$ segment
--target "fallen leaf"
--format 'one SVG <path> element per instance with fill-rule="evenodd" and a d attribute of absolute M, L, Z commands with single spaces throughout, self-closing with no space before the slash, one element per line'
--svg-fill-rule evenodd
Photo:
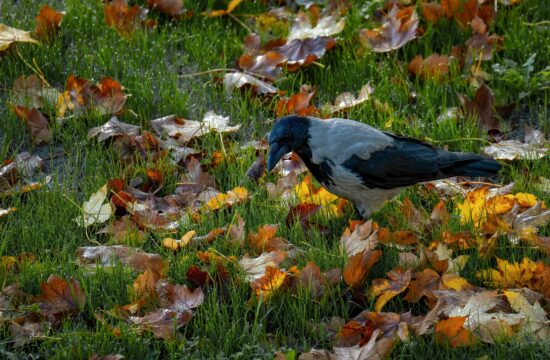
<path fill-rule="evenodd" d="M 311 87 L 306 85 L 303 85 L 300 92 L 291 96 L 290 98 L 282 98 L 277 102 L 276 109 L 276 115 L 280 117 L 291 114 L 295 114 L 304 116 L 308 116 L 317 114 L 318 110 L 315 106 L 310 104 L 311 100 L 315 94 L 315 90 Z"/>
<path fill-rule="evenodd" d="M 99 246 L 77 247 L 77 253 L 78 259 L 80 264 L 92 267 L 98 266 L 105 267 L 114 266 L 118 260 L 125 265 L 130 257 L 139 251 L 138 249 L 122 245 L 106 246 L 103 245 Z"/>
<path fill-rule="evenodd" d="M 412 274 L 412 270 L 404 270 L 400 268 L 397 268 L 387 273 L 389 279 L 376 279 L 372 281 L 371 292 L 378 298 L 375 304 L 375 311 L 380 312 L 386 303 L 391 299 L 404 291 L 408 287 L 411 280 Z"/>
<path fill-rule="evenodd" d="M 417 55 L 408 65 L 408 70 L 410 74 L 424 80 L 429 79 L 441 80 L 449 73 L 450 65 L 450 58 L 447 56 L 434 53 L 424 59 L 421 55 Z"/>
<path fill-rule="evenodd" d="M 240 89 L 249 88 L 253 91 L 251 92 L 261 95 L 277 94 L 278 89 L 272 85 L 266 82 L 251 75 L 245 73 L 239 72 L 232 72 L 224 75 L 223 84 L 226 91 L 230 92 L 236 89 Z"/>
<path fill-rule="evenodd" d="M 183 14 L 187 11 L 183 7 L 183 0 L 147 0 L 147 6 L 152 9 L 156 9 L 162 13 L 172 16 L 178 16 Z"/>
<path fill-rule="evenodd" d="M 256 258 L 251 258 L 246 255 L 241 258 L 238 263 L 241 268 L 245 273 L 245 277 L 248 282 L 252 282 L 264 276 L 266 272 L 266 268 L 269 267 L 276 268 L 286 257 L 286 253 L 282 251 L 272 251 L 274 252 L 264 253 Z"/>
<path fill-rule="evenodd" d="M 524 143 L 518 140 L 505 140 L 483 148 L 483 153 L 497 160 L 535 160 L 542 159 L 547 156 L 549 149 L 548 147 Z"/>
<path fill-rule="evenodd" d="M 352 233 L 349 227 L 346 228 L 340 238 L 339 245 L 340 250 L 349 257 L 351 257 L 360 252 L 367 250 L 374 250 L 378 244 L 378 225 L 370 219 L 366 223 L 356 226 Z"/>
<path fill-rule="evenodd" d="M 265 270 L 265 274 L 261 277 L 253 281 L 250 285 L 254 294 L 258 297 L 263 297 L 263 300 L 266 300 L 273 296 L 276 291 L 283 286 L 287 278 L 287 273 L 281 270 L 276 267 L 267 266 Z"/>
<path fill-rule="evenodd" d="M 524 334 L 533 335 L 537 338 L 543 341 L 547 341 L 550 337 L 550 321 L 547 316 L 545 311 L 541 306 L 539 302 L 536 300 L 532 306 L 521 293 L 509 290 L 505 290 L 504 293 L 510 304 L 513 310 L 525 316 L 521 328 L 521 330 Z"/>
<path fill-rule="evenodd" d="M 59 12 L 49 6 L 46 4 L 40 8 L 38 16 L 35 19 L 36 23 L 35 28 L 35 33 L 38 38 L 43 39 L 49 39 L 53 38 L 56 34 L 61 25 L 64 14 L 64 12 Z"/>
<path fill-rule="evenodd" d="M 384 19 L 381 27 L 372 30 L 362 29 L 360 35 L 361 42 L 375 52 L 387 52 L 398 49 L 403 46 L 408 42 L 416 38 L 416 33 L 418 26 L 418 18 L 413 6 L 400 9 L 395 4 Z"/>
<path fill-rule="evenodd" d="M 3 24 L 0 24 L 0 56 L 13 44 L 21 42 L 33 43 L 38 44 L 38 42 L 30 36 L 30 32 L 25 31 L 7 26 Z"/>
<path fill-rule="evenodd" d="M 462 317 L 452 317 L 448 319 L 441 320 L 437 323 L 435 327 L 436 339 L 439 342 L 448 341 L 451 346 L 454 347 L 473 346 L 476 342 L 476 338 L 466 329 L 463 327 L 464 323 L 467 318 L 466 315 Z"/>
<path fill-rule="evenodd" d="M 34 144 L 39 145 L 45 144 L 49 143 L 51 139 L 51 135 L 50 131 L 48 118 L 41 112 L 36 109 L 37 108 L 30 109 L 19 106 L 16 106 L 14 110 L 16 114 L 20 119 L 24 121 L 27 128 L 30 134 Z"/>
<path fill-rule="evenodd" d="M 368 273 L 370 269 L 379 259 L 383 252 L 378 250 L 371 251 L 367 250 L 363 250 L 350 257 L 343 270 L 343 277 L 346 284 L 352 287 L 358 287 L 362 284 Z"/>
<path fill-rule="evenodd" d="M 349 110 L 351 108 L 359 105 L 369 100 L 370 96 L 374 91 L 374 90 L 368 83 L 361 88 L 357 97 L 353 93 L 347 92 L 342 93 L 337 96 L 331 105 L 324 106 L 322 109 L 323 112 L 327 112 L 331 114 Z"/>
<path fill-rule="evenodd" d="M 107 183 L 96 192 L 92 194 L 88 201 L 84 201 L 82 209 L 82 217 L 75 218 L 75 221 L 81 226 L 87 227 L 97 223 L 103 223 L 109 219 L 112 215 L 112 209 L 110 204 L 107 199 L 108 191 Z"/>
<path fill-rule="evenodd" d="M 83 309 L 86 302 L 86 295 L 81 289 L 77 280 L 71 278 L 69 282 L 56 275 L 50 275 L 47 282 L 40 284 L 41 294 L 37 298 L 40 309 L 40 313 L 48 319 L 54 326 L 59 324 L 63 317 L 80 313 Z"/>
<path fill-rule="evenodd" d="M 244 0 L 231 0 L 225 10 L 213 10 L 209 12 L 203 12 L 202 15 L 210 17 L 218 17 L 228 15 L 232 13 L 232 11 Z"/>

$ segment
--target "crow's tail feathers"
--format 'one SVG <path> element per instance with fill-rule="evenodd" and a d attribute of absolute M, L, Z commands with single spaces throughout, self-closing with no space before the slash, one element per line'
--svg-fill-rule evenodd
<path fill-rule="evenodd" d="M 473 153 L 456 153 L 448 152 L 443 157 L 440 169 L 441 172 L 450 177 L 453 176 L 487 177 L 495 176 L 501 168 L 501 165 L 496 161 L 489 158 L 485 158 Z"/>

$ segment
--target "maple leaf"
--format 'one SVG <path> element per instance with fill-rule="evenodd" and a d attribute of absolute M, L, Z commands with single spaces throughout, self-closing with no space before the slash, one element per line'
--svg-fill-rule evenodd
<path fill-rule="evenodd" d="M 388 358 L 392 351 L 394 346 L 394 341 L 384 337 L 377 341 L 378 336 L 381 331 L 377 328 L 373 333 L 369 341 L 364 346 L 340 347 L 333 347 L 335 357 L 329 357 L 329 359 L 354 360 L 382 360 Z"/>
<path fill-rule="evenodd" d="M 435 327 L 436 339 L 439 343 L 447 340 L 452 347 L 473 346 L 477 340 L 468 330 L 463 327 L 464 323 L 467 318 L 466 315 L 462 317 L 453 317 L 439 321 Z"/>
<path fill-rule="evenodd" d="M 492 60 L 493 54 L 494 52 L 502 49 L 503 40 L 503 36 L 493 35 L 484 34 L 475 34 L 465 42 L 466 50 L 467 48 L 466 61 L 467 63 L 471 63 L 478 60 L 484 61 L 488 61 Z"/>
<path fill-rule="evenodd" d="M 171 309 L 162 308 L 157 311 L 151 312 L 142 317 L 130 316 L 128 320 L 137 325 L 142 329 L 152 331 L 156 337 L 164 339 L 174 339 L 176 331 L 190 321 L 193 315 L 191 311 L 183 311 L 179 312 Z"/>
<path fill-rule="evenodd" d="M 536 262 L 528 258 L 524 258 L 521 263 L 515 262 L 512 263 L 497 257 L 497 269 L 480 270 L 476 275 L 483 280 L 489 285 L 504 288 L 525 287 L 542 293 L 547 296 L 550 294 L 548 287 L 550 280 L 550 269 L 542 262 Z"/>
<path fill-rule="evenodd" d="M 282 251 L 272 251 L 274 252 L 264 253 L 256 258 L 251 258 L 246 255 L 241 258 L 238 263 L 241 268 L 245 273 L 245 277 L 248 282 L 252 282 L 258 279 L 263 277 L 266 272 L 266 268 L 269 267 L 276 268 L 286 257 L 286 253 Z"/>
<path fill-rule="evenodd" d="M 343 270 L 343 277 L 346 284 L 352 287 L 359 287 L 367 275 L 370 269 L 379 259 L 383 252 L 378 250 L 371 251 L 367 250 L 363 250 L 350 257 Z"/>
<path fill-rule="evenodd" d="M 294 274 L 295 284 L 309 291 L 314 298 L 318 299 L 323 295 L 323 291 L 326 286 L 331 285 L 340 281 L 340 269 L 335 269 L 331 270 L 338 273 L 338 276 L 332 276 L 335 275 L 329 272 L 322 274 L 318 265 L 313 262 L 308 262 L 306 266 L 300 270 L 297 274 Z M 332 281 L 336 278 L 336 281 Z"/>
<path fill-rule="evenodd" d="M 121 245 L 107 246 L 99 246 L 77 247 L 77 253 L 78 259 L 80 264 L 92 267 L 100 266 L 105 267 L 114 266 L 118 260 L 122 263 L 126 263 L 131 256 L 138 252 L 138 249 Z"/>
<path fill-rule="evenodd" d="M 41 295 L 36 298 L 39 303 L 40 311 L 53 325 L 58 325 L 63 317 L 70 315 L 76 315 L 82 310 L 86 302 L 86 295 L 80 288 L 78 281 L 72 278 L 67 281 L 56 275 L 50 275 L 47 282 L 40 284 Z"/>
<path fill-rule="evenodd" d="M 265 274 L 261 277 L 253 281 L 250 285 L 252 289 L 254 294 L 258 297 L 262 296 L 264 300 L 266 300 L 273 296 L 274 293 L 285 284 L 287 277 L 287 273 L 281 270 L 276 267 L 267 266 L 265 270 Z"/>
<path fill-rule="evenodd" d="M 403 299 L 409 302 L 415 303 L 426 297 L 430 306 L 433 307 L 438 297 L 434 294 L 434 291 L 451 289 L 456 291 L 460 291 L 471 288 L 471 286 L 466 279 L 454 274 L 448 274 L 440 275 L 432 269 L 424 269 L 423 271 L 414 273 L 413 277 L 408 286 L 409 290 Z"/>
<path fill-rule="evenodd" d="M 11 45 L 21 42 L 33 43 L 38 44 L 38 41 L 34 39 L 30 36 L 30 32 L 25 31 L 7 26 L 3 24 L 0 24 L 0 56 L 9 49 Z"/>
<path fill-rule="evenodd" d="M 550 339 L 550 321 L 547 316 L 545 311 L 541 306 L 539 302 L 536 300 L 532 306 L 527 299 L 519 292 L 510 290 L 505 290 L 504 293 L 510 304 L 513 310 L 521 314 L 524 318 L 522 323 L 521 330 L 524 334 L 533 335 L 537 338 L 543 341 Z"/>
<path fill-rule="evenodd" d="M 418 26 L 418 18 L 412 6 L 400 10 L 395 4 L 385 18 L 381 27 L 372 30 L 362 29 L 360 32 L 360 38 L 362 43 L 376 52 L 387 52 L 398 49 L 403 46 L 408 42 L 416 38 L 416 33 Z"/>
<path fill-rule="evenodd" d="M 371 292 L 378 298 L 375 304 L 375 311 L 380 312 L 386 303 L 392 298 L 403 292 L 408 287 L 411 280 L 412 274 L 412 270 L 404 270 L 400 268 L 397 268 L 387 273 L 389 279 L 376 279 L 372 281 Z"/>
<path fill-rule="evenodd" d="M 365 250 L 374 250 L 378 243 L 378 224 L 370 220 L 363 224 L 357 225 L 353 231 L 347 226 L 340 238 L 339 245 L 340 250 L 349 257 Z"/>
<path fill-rule="evenodd" d="M 284 56 L 286 68 L 287 71 L 292 72 L 296 71 L 301 67 L 305 67 L 322 58 L 327 51 L 333 48 L 336 44 L 336 40 L 325 36 L 302 39 L 295 39 L 286 43 L 286 44 L 273 48 L 272 51 L 276 52 Z"/>
<path fill-rule="evenodd" d="M 235 204 L 241 203 L 248 198 L 248 190 L 243 187 L 237 187 L 225 193 L 219 193 L 209 199 L 205 202 L 201 208 L 204 211 L 213 211 L 221 209 L 225 207 L 230 207 Z"/>
<path fill-rule="evenodd" d="M 74 219 L 80 226 L 88 227 L 96 223 L 102 223 L 108 220 L 112 215 L 112 209 L 107 199 L 108 191 L 107 183 L 96 192 L 92 194 L 88 201 L 84 201 L 82 209 L 82 217 L 78 217 Z"/>
<path fill-rule="evenodd" d="M 49 143 L 51 139 L 51 135 L 50 131 L 48 118 L 41 112 L 35 108 L 30 109 L 19 106 L 15 106 L 14 110 L 16 114 L 20 119 L 24 121 L 34 143 L 38 145 Z"/>
<path fill-rule="evenodd" d="M 317 213 L 321 210 L 322 206 L 320 205 L 306 203 L 302 203 L 295 206 L 290 209 L 286 218 L 285 222 L 290 228 L 295 222 L 299 221 L 302 228 L 305 232 L 309 231 L 312 227 L 317 229 L 321 233 L 328 233 L 329 230 L 327 228 L 320 224 L 310 221 L 309 218 Z"/>
<path fill-rule="evenodd" d="M 442 0 L 441 5 L 444 11 L 447 18 L 453 18 L 464 28 L 469 22 L 473 20 L 477 13 L 478 4 L 478 0 L 468 0 L 464 1 L 458 0 Z"/>
<path fill-rule="evenodd" d="M 198 287 L 192 291 L 185 285 L 174 285 L 164 280 L 162 280 L 157 283 L 156 289 L 158 301 L 160 307 L 170 309 L 179 312 L 187 311 L 198 307 L 204 303 L 204 294 L 201 288 Z"/>
<path fill-rule="evenodd" d="M 276 80 L 280 75 L 282 71 L 282 66 L 286 59 L 284 55 L 278 52 L 270 50 L 264 52 L 259 48 L 253 49 L 253 54 L 244 54 L 239 58 L 238 63 L 240 69 L 244 70 L 247 74 L 251 74 L 258 77 L 272 81 Z M 263 82 L 264 81 L 254 80 L 262 86 L 257 89 L 259 93 L 273 93 L 278 90 L 272 86 Z M 244 43 L 250 38 L 246 38 Z M 225 77 L 224 79 L 224 85 L 225 83 Z"/>
<path fill-rule="evenodd" d="M 63 12 L 59 12 L 49 6 L 50 5 L 44 4 L 40 9 L 38 14 L 35 19 L 36 23 L 35 28 L 35 33 L 38 38 L 43 39 L 49 39 L 53 38 L 56 34 L 61 25 L 63 17 L 66 14 Z"/>
<path fill-rule="evenodd" d="M 8 328 L 8 330 L 13 342 L 13 346 L 16 348 L 23 346 L 33 341 L 38 339 L 45 338 L 46 328 L 45 324 L 42 322 L 31 321 L 28 317 L 24 317 L 24 320 L 19 322 L 14 321 L 10 321 Z"/>

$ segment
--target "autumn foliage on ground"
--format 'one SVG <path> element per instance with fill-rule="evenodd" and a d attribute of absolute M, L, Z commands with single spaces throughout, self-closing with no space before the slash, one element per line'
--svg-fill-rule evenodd
<path fill-rule="evenodd" d="M 521 64 L 500 55 L 514 49 L 505 34 L 507 15 L 520 13 L 536 2 L 463 0 L 354 2 L 348 1 L 217 1 L 212 8 L 178 0 L 112 1 L 92 5 L 106 38 L 132 48 L 149 39 L 169 52 L 187 45 L 192 55 L 179 51 L 172 61 L 190 61 L 175 75 L 175 89 L 155 93 L 167 79 L 140 80 L 112 65 L 128 54 L 99 52 L 80 61 L 107 61 L 112 72 L 98 74 L 73 65 L 56 74 L 48 59 L 36 58 L 34 51 L 69 51 L 80 31 L 70 6 L 39 5 L 32 28 L 18 28 L 0 14 L 0 69 L 6 69 L 1 98 L 12 125 L 0 128 L 0 234 L 1 238 L 0 351 L 14 358 L 25 353 L 48 357 L 55 351 L 67 358 L 110 359 L 177 356 L 296 359 L 381 359 L 401 356 L 423 357 L 415 348 L 430 349 L 432 354 L 459 354 L 458 347 L 479 355 L 529 345 L 534 353 L 548 346 L 550 339 L 550 230 L 547 102 L 550 79 L 547 53 L 527 54 Z M 273 119 L 289 114 L 350 118 L 368 123 L 371 115 L 383 130 L 408 133 L 438 146 L 479 151 L 503 163 L 502 175 L 492 179 L 452 178 L 414 186 L 369 219 L 357 219 L 350 204 L 317 185 L 297 155 L 286 154 L 271 174 L 266 173 L 267 137 Z M 201 28 L 219 25 L 239 38 L 223 39 L 224 49 L 213 55 L 224 67 L 197 70 L 209 50 L 187 44 L 212 35 Z M 334 68 L 340 58 L 372 62 L 371 78 L 386 65 L 395 76 L 375 81 L 362 72 L 360 84 L 336 77 L 355 70 Z M 170 102 L 177 96 L 196 96 L 196 85 L 202 93 L 218 94 L 225 106 L 209 98 L 201 103 L 187 98 L 185 111 Z M 427 128 L 415 107 L 427 105 L 435 115 Z M 522 26 L 548 34 L 548 22 L 522 22 Z M 541 121 L 525 121 L 530 105 L 544 113 Z M 136 57 L 154 68 L 163 57 L 157 53 L 151 59 Z M 62 238 L 61 247 L 36 239 Z M 78 352 L 62 342 L 86 343 Z M 18 242 L 30 232 L 37 244 Z M 212 335 L 226 340 L 219 350 Z M 182 28 L 188 38 L 171 36 Z M 443 88 L 444 100 L 432 96 Z M 46 217 L 51 223 L 35 224 Z"/>

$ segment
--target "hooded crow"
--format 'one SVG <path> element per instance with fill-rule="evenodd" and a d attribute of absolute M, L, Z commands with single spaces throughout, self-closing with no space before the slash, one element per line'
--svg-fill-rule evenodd
<path fill-rule="evenodd" d="M 356 121 L 344 119 L 335 119 L 323 120 L 312 117 L 292 115 L 280 118 L 275 124 L 269 136 L 268 172 L 272 170 L 284 154 L 292 151 L 299 155 L 311 173 L 329 192 L 351 201 L 360 215 L 366 218 L 387 200 L 395 196 L 407 186 L 428 181 L 456 176 L 486 177 L 495 176 L 501 167 L 496 161 L 471 153 L 450 152 L 436 149 L 430 145 L 421 141 L 380 131 L 368 125 Z"/>

